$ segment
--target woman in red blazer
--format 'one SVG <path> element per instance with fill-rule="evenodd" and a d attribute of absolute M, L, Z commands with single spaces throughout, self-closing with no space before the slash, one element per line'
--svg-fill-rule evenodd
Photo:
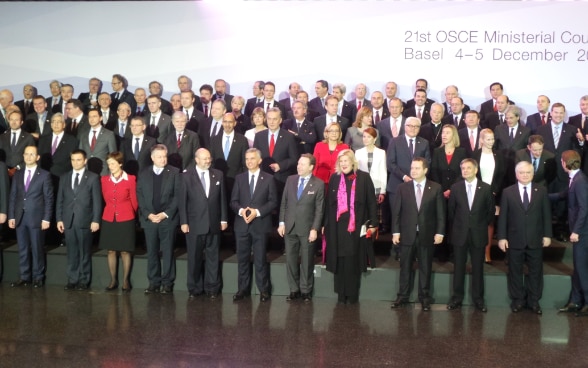
<path fill-rule="evenodd" d="M 108 250 L 108 264 L 111 277 L 111 281 L 106 290 L 111 291 L 118 289 L 117 264 L 117 252 L 120 252 L 124 271 L 122 292 L 130 292 L 131 288 L 129 277 L 132 253 L 135 247 L 135 218 L 138 205 L 136 194 L 136 179 L 134 175 L 129 175 L 121 169 L 124 161 L 122 152 L 112 152 L 107 155 L 106 161 L 111 175 L 101 176 L 102 191 L 105 205 L 103 214 L 99 248 Z"/>
<path fill-rule="evenodd" d="M 342 131 L 340 125 L 337 123 L 331 123 L 326 126 L 324 133 L 325 139 L 321 142 L 317 143 L 314 150 L 314 155 L 316 159 L 316 164 L 313 173 L 313 175 L 324 181 L 326 186 L 329 182 L 330 177 L 335 171 L 335 165 L 339 152 L 350 148 L 347 144 L 342 143 Z"/>

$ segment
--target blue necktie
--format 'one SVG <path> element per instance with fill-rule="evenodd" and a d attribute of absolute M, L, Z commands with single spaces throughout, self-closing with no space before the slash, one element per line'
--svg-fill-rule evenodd
<path fill-rule="evenodd" d="M 522 188 L 524 189 L 523 196 L 523 206 L 525 210 L 527 210 L 529 206 L 530 201 L 529 200 L 528 192 L 527 191 L 527 187 L 525 186 Z"/>
<path fill-rule="evenodd" d="M 304 181 L 305 179 L 301 177 L 300 180 L 300 182 L 298 188 L 297 195 L 297 199 L 301 199 L 300 198 L 303 193 L 304 187 Z"/>
<path fill-rule="evenodd" d="M 230 147 L 230 140 L 229 142 L 230 136 L 226 136 L 227 139 L 226 140 L 224 147 L 224 155 L 226 161 L 228 158 Z"/>
<path fill-rule="evenodd" d="M 255 182 L 254 177 L 256 176 L 254 175 L 251 176 L 250 185 L 250 196 L 253 197 Z"/>

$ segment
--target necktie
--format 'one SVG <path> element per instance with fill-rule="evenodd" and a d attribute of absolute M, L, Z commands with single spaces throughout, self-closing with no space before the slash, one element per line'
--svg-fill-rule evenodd
<path fill-rule="evenodd" d="M 25 113 L 27 113 L 29 109 L 30 105 L 30 102 L 27 100 L 25 100 Z"/>
<path fill-rule="evenodd" d="M 115 101 L 116 99 L 118 101 L 120 96 L 119 92 L 117 92 L 115 97 Z"/>
<path fill-rule="evenodd" d="M 97 131 L 93 130 L 93 135 L 91 140 L 91 144 L 90 148 L 92 152 L 93 151 L 95 147 L 96 141 L 96 132 Z"/>
<path fill-rule="evenodd" d="M 512 126 L 510 129 L 509 139 L 510 137 L 510 142 L 512 143 L 514 139 L 514 129 Z"/>
<path fill-rule="evenodd" d="M 74 191 L 77 190 L 77 189 L 79 185 L 79 173 L 76 173 L 76 174 L 73 185 L 73 189 Z"/>
<path fill-rule="evenodd" d="M 185 111 L 186 119 L 189 120 L 190 118 L 189 119 L 189 114 L 187 109 L 185 109 Z"/>
<path fill-rule="evenodd" d="M 137 113 L 136 114 L 137 116 L 141 116 L 141 107 L 137 107 Z"/>
<path fill-rule="evenodd" d="M 58 145 L 58 139 L 59 139 L 57 135 L 54 138 L 51 150 L 51 154 L 54 155 Z"/>
<path fill-rule="evenodd" d="M 216 136 L 217 132 L 218 125 L 218 121 L 216 121 L 214 126 L 211 132 L 211 137 Z"/>
<path fill-rule="evenodd" d="M 71 131 L 74 132 L 75 132 L 77 127 L 77 120 L 75 119 L 72 120 Z"/>
<path fill-rule="evenodd" d="M 58 102 L 58 98 L 55 98 L 55 96 L 52 100 L 52 107 L 56 105 Z"/>
<path fill-rule="evenodd" d="M 499 114 L 499 119 L 501 124 L 504 123 L 504 118 L 502 113 Z"/>
<path fill-rule="evenodd" d="M 299 133 L 301 128 L 302 122 L 297 121 L 297 130 Z"/>
<path fill-rule="evenodd" d="M 475 149 L 475 141 L 473 133 L 474 132 L 470 130 L 469 140 L 470 144 L 470 146 L 473 152 Z"/>
<path fill-rule="evenodd" d="M 362 106 L 362 102 L 360 101 L 358 101 L 358 107 L 357 105 L 358 112 L 360 110 Z"/>
<path fill-rule="evenodd" d="M 379 109 L 378 111 L 377 109 L 376 114 L 376 115 L 374 119 L 375 123 L 381 122 L 380 121 L 381 117 L 380 119 Z"/>
<path fill-rule="evenodd" d="M 319 99 L 321 100 L 321 106 L 324 110 L 325 106 L 325 99 L 323 98 Z"/>
<path fill-rule="evenodd" d="M 410 139 L 409 142 L 409 149 L 411 157 L 411 159 L 414 155 L 414 150 L 413 139 Z"/>
<path fill-rule="evenodd" d="M 205 104 L 204 107 L 204 113 L 207 118 L 209 116 L 208 111 L 208 104 Z"/>
<path fill-rule="evenodd" d="M 25 183 L 25 192 L 27 192 L 28 191 L 31 180 L 31 171 L 30 169 L 26 171 L 28 172 L 27 177 Z"/>
<path fill-rule="evenodd" d="M 201 172 L 201 175 L 200 180 L 203 188 L 206 194 L 206 185 L 205 172 L 203 172 L 205 171 Z"/>
<path fill-rule="evenodd" d="M 13 149 L 13 151 L 16 146 L 16 132 L 11 133 L 13 134 L 11 145 L 12 149 Z"/>
<path fill-rule="evenodd" d="M 541 124 L 544 125 L 545 125 L 546 121 L 545 119 L 545 115 L 543 113 L 541 116 Z"/>
<path fill-rule="evenodd" d="M 125 124 L 120 124 L 120 129 L 119 134 L 121 138 L 124 137 L 125 133 Z"/>
<path fill-rule="evenodd" d="M 268 101 L 266 109 L 266 113 L 269 111 L 270 107 L 270 103 Z"/>
<path fill-rule="evenodd" d="M 525 210 L 527 210 L 529 206 L 529 198 L 526 185 L 522 188 L 524 189 L 523 196 L 523 206 Z"/>
<path fill-rule="evenodd" d="M 557 149 L 560 137 L 559 126 L 554 126 L 555 130 L 553 135 L 554 143 L 555 148 Z"/>
<path fill-rule="evenodd" d="M 156 135 L 155 134 L 156 127 L 155 116 L 152 116 L 150 127 L 150 135 L 152 136 Z"/>
<path fill-rule="evenodd" d="M 454 115 L 454 123 L 457 128 L 459 126 L 459 122 L 458 117 L 457 115 Z"/>
<path fill-rule="evenodd" d="M 586 115 L 583 117 L 582 124 L 582 130 L 583 132 L 585 125 L 587 119 L 588 121 L 588 115 Z"/>
<path fill-rule="evenodd" d="M 181 133 L 178 133 L 177 142 L 177 148 L 180 148 L 181 144 Z"/>
<path fill-rule="evenodd" d="M 393 118 L 393 120 L 391 130 L 392 135 L 394 138 L 398 136 L 397 119 L 398 118 Z"/>
<path fill-rule="evenodd" d="M 536 172 L 538 168 L 538 160 L 537 158 L 533 158 L 533 162 L 534 172 Z"/>
<path fill-rule="evenodd" d="M 275 142 L 274 135 L 272 132 L 270 140 L 269 149 L 270 157 L 273 156 L 274 149 L 275 147 Z"/>
<path fill-rule="evenodd" d="M 103 121 L 108 121 L 109 113 L 104 111 L 103 112 Z"/>
<path fill-rule="evenodd" d="M 42 136 L 44 125 L 44 120 L 43 115 L 39 115 L 38 119 L 39 131 Z"/>
<path fill-rule="evenodd" d="M 301 177 L 300 180 L 297 193 L 297 199 L 301 199 L 300 198 L 303 192 L 304 186 L 304 178 Z"/>
<path fill-rule="evenodd" d="M 139 138 L 135 138 L 136 142 L 135 141 L 134 152 L 134 156 L 137 161 L 139 158 L 140 149 L 139 142 Z"/>
<path fill-rule="evenodd" d="M 468 185 L 467 194 L 469 208 L 471 211 L 473 200 L 472 184 L 470 182 Z"/>
<path fill-rule="evenodd" d="M 493 109 L 496 113 L 497 109 L 497 104 L 495 101 L 493 108 Z"/>
<path fill-rule="evenodd" d="M 255 182 L 255 178 L 254 180 L 255 175 L 252 175 L 250 181 L 250 196 L 252 197 L 254 192 Z"/>
<path fill-rule="evenodd" d="M 230 149 L 230 136 L 226 136 L 226 141 L 224 147 L 223 153 L 224 153 L 225 160 L 229 159 L 228 158 L 229 153 Z"/>
<path fill-rule="evenodd" d="M 420 120 L 422 117 L 421 111 L 420 107 L 417 111 L 417 116 Z"/>
<path fill-rule="evenodd" d="M 420 208 L 422 200 L 422 195 L 421 184 L 418 184 L 416 185 L 417 187 L 416 197 L 417 209 L 421 210 L 420 209 Z"/>

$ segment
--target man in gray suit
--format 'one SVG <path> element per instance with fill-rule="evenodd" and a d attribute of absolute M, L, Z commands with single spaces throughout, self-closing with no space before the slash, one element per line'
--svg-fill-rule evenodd
<path fill-rule="evenodd" d="M 22 169 L 25 165 L 23 157 L 24 150 L 28 146 L 35 145 L 34 138 L 28 133 L 22 129 L 23 121 L 23 116 L 19 109 L 8 113 L 7 117 L 9 128 L 4 134 L 0 135 L 0 160 L 4 161 L 9 170 L 13 175 L 16 170 Z"/>
<path fill-rule="evenodd" d="M 293 175 L 288 177 L 283 194 L 280 208 L 278 234 L 285 238 L 287 269 L 287 276 L 290 292 L 285 300 L 289 301 L 302 297 L 305 302 L 310 302 L 312 298 L 315 242 L 323 220 L 324 204 L 324 183 L 311 174 L 316 164 L 316 158 L 310 154 L 306 153 L 301 155 L 297 167 L 298 175 Z M 298 265 L 298 257 L 301 253 L 301 266 Z"/>
<path fill-rule="evenodd" d="M 186 115 L 182 111 L 178 111 L 173 114 L 172 118 L 173 128 L 168 136 L 165 140 L 164 143 L 168 150 L 168 155 L 169 164 L 177 168 L 181 171 L 187 169 L 190 164 L 193 165 L 195 152 L 200 146 L 198 133 L 186 129 L 187 121 Z"/>
<path fill-rule="evenodd" d="M 146 135 L 155 138 L 158 143 L 163 143 L 165 140 L 171 129 L 171 117 L 161 111 L 161 98 L 156 95 L 152 95 L 147 98 L 147 103 L 149 112 L 145 114 L 144 119 L 147 126 Z"/>
<path fill-rule="evenodd" d="M 87 290 L 92 277 L 92 260 L 91 256 L 92 234 L 99 230 L 102 213 L 102 198 L 100 182 L 100 177 L 86 169 L 87 155 L 83 150 L 76 149 L 70 153 L 72 169 L 61 176 L 56 205 L 56 214 L 57 228 L 60 233 L 65 233 L 65 240 L 67 248 L 67 275 L 68 281 L 64 290 Z"/>
<path fill-rule="evenodd" d="M 102 127 L 102 114 L 100 110 L 94 109 L 88 112 L 89 128 L 79 132 L 79 148 L 87 152 L 88 158 L 88 169 L 93 172 L 100 175 L 108 175 L 108 168 L 105 162 L 106 157 L 109 153 L 117 151 L 116 139 L 113 132 Z"/>

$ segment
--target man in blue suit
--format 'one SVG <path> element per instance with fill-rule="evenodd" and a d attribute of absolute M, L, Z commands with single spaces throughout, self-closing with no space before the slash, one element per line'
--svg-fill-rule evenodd
<path fill-rule="evenodd" d="M 44 230 L 48 230 L 53 213 L 54 193 L 50 173 L 40 168 L 37 164 L 39 157 L 36 146 L 27 146 L 23 153 L 25 167 L 15 173 L 10 194 L 8 219 L 9 227 L 15 229 L 19 248 L 19 262 L 20 278 L 11 284 L 11 287 L 28 286 L 32 282 L 35 289 L 44 286 L 45 270 L 44 241 Z"/>

